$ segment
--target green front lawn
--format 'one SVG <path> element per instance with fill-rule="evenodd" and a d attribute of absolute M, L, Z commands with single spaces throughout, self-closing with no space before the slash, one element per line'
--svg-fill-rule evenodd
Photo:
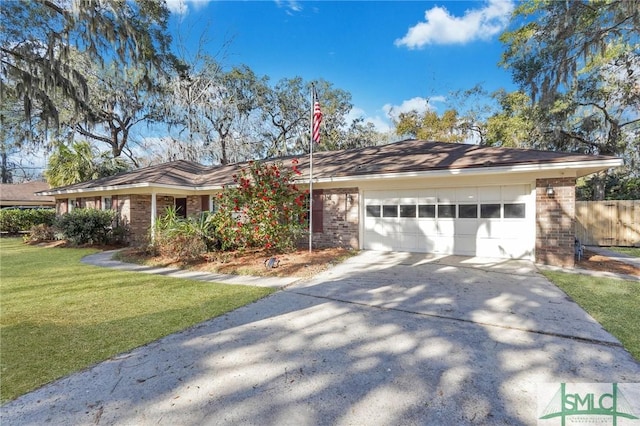
<path fill-rule="evenodd" d="M 634 257 L 640 257 L 640 247 L 604 247 L 612 251 L 628 255 Z"/>
<path fill-rule="evenodd" d="M 116 355 L 235 309 L 272 293 L 273 289 L 244 286 L 235 286 L 170 278 L 161 276 L 119 271 L 80 264 L 81 257 L 96 251 L 90 249 L 44 248 L 25 245 L 19 239 L 0 239 L 0 400 L 5 402 L 51 381 Z"/>
<path fill-rule="evenodd" d="M 640 282 L 635 281 L 595 277 L 561 272 L 543 271 L 544 275 L 559 287 L 622 343 L 625 348 L 638 360 L 640 360 Z"/>

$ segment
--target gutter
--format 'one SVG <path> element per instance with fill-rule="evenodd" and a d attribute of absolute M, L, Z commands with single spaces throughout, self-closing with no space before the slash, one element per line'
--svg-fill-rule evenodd
<path fill-rule="evenodd" d="M 343 176 L 318 177 L 314 178 L 314 183 L 323 183 L 378 180 L 385 179 L 419 178 L 432 177 L 461 176 L 479 176 L 495 174 L 536 172 L 573 169 L 596 169 L 595 171 L 621 166 L 625 163 L 619 158 L 613 158 L 608 160 L 570 162 L 544 163 L 490 167 L 476 167 L 452 169 L 400 172 L 393 172 Z M 192 192 L 219 191 L 228 185 L 197 185 L 191 186 L 147 183 L 132 184 L 94 187 L 65 190 L 52 190 L 37 192 L 36 195 L 45 196 L 80 194 L 95 192 L 120 191 L 131 189 L 137 189 L 152 188 L 160 190 L 173 191 L 178 190 Z M 295 179 L 297 183 L 308 184 L 310 179 Z"/>
<path fill-rule="evenodd" d="M 324 177 L 314 178 L 314 182 L 323 183 L 337 182 L 362 181 L 383 179 L 404 178 L 439 177 L 454 176 L 467 176 L 512 173 L 521 173 L 547 171 L 585 168 L 602 170 L 621 166 L 625 163 L 619 157 L 609 160 L 553 163 L 546 163 L 519 165 L 512 166 L 482 167 L 421 171 L 397 172 L 357 175 Z M 302 179 L 297 182 L 304 183 L 308 183 L 308 179 Z"/>

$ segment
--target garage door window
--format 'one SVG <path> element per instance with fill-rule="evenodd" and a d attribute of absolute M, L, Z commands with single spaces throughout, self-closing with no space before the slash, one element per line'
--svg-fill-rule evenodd
<path fill-rule="evenodd" d="M 444 205 L 438 205 L 438 217 L 441 218 L 455 218 L 456 209 L 456 205 L 446 205 L 442 204 Z"/>
<path fill-rule="evenodd" d="M 384 205 L 382 209 L 383 211 L 383 217 L 398 217 L 398 206 L 396 205 Z"/>
<path fill-rule="evenodd" d="M 499 218 L 501 217 L 500 210 L 500 204 L 482 204 L 481 207 L 481 218 Z"/>
<path fill-rule="evenodd" d="M 518 203 L 516 204 L 504 204 L 504 218 L 525 218 L 525 203 Z"/>
<path fill-rule="evenodd" d="M 429 204 L 427 205 L 419 205 L 418 208 L 418 216 L 421 218 L 435 218 L 436 216 L 436 206 L 433 204 Z"/>
<path fill-rule="evenodd" d="M 458 217 L 461 218 L 477 218 L 478 216 L 477 209 L 477 205 L 475 204 L 470 205 L 468 204 L 460 204 L 458 207 Z"/>
<path fill-rule="evenodd" d="M 405 218 L 415 218 L 416 216 L 416 205 L 400 205 L 400 217 Z"/>
<path fill-rule="evenodd" d="M 369 217 L 381 217 L 381 206 L 379 205 L 369 205 L 367 206 L 366 207 L 366 216 Z"/>

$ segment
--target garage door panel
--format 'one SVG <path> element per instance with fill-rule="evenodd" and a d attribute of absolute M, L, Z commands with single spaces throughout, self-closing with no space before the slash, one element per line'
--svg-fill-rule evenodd
<path fill-rule="evenodd" d="M 426 236 L 433 236 L 437 235 L 438 231 L 437 230 L 437 223 L 435 219 L 433 220 L 427 220 L 421 219 L 419 222 L 419 228 L 421 232 L 422 233 Z"/>
<path fill-rule="evenodd" d="M 455 227 L 455 235 L 470 235 L 475 238 L 478 232 L 478 227 L 479 225 L 477 220 L 473 219 L 464 219 L 460 220 L 457 220 L 454 225 Z"/>
<path fill-rule="evenodd" d="M 458 188 L 446 188 L 372 192 L 364 194 L 364 205 L 398 206 L 399 217 L 365 217 L 364 248 L 378 250 L 396 250 L 504 258 L 517 257 L 532 257 L 535 238 L 532 214 L 535 215 L 535 207 L 529 185 L 498 185 L 494 186 Z M 477 206 L 478 217 L 460 218 L 459 215 L 474 216 L 466 206 L 460 214 L 459 205 Z M 508 206 L 510 216 L 518 216 L 526 210 L 525 217 L 505 218 L 506 204 L 525 204 L 524 210 L 518 206 Z M 455 213 L 453 218 L 443 217 L 448 211 Z M 415 210 L 417 218 L 412 217 Z M 452 207 L 440 207 L 448 205 Z"/>
<path fill-rule="evenodd" d="M 460 188 L 456 189 L 456 195 L 455 200 L 459 202 L 467 203 L 472 202 L 477 202 L 478 197 L 477 192 L 477 188 L 473 187 L 474 188 Z"/>
<path fill-rule="evenodd" d="M 456 197 L 456 193 L 455 189 L 439 189 L 437 193 L 437 199 L 439 203 L 455 203 Z"/>
<path fill-rule="evenodd" d="M 413 219 L 401 218 L 399 224 L 400 228 L 402 232 L 413 233 L 418 233 L 421 231 L 419 221 L 418 223 L 417 219 Z"/>
<path fill-rule="evenodd" d="M 509 238 L 516 239 L 523 235 L 525 231 L 523 228 L 523 220 L 511 220 L 507 219 L 502 221 L 500 228 L 501 232 L 500 236 L 504 238 Z"/>
<path fill-rule="evenodd" d="M 478 226 L 478 232 L 477 234 L 478 238 L 499 238 L 503 234 L 501 231 L 501 220 L 491 220 L 483 219 Z"/>
<path fill-rule="evenodd" d="M 454 220 L 450 219 L 446 219 L 448 220 L 441 220 L 437 221 L 436 225 L 437 235 L 442 236 L 453 236 L 455 232 L 455 227 Z"/>
<path fill-rule="evenodd" d="M 453 253 L 454 241 L 453 236 L 449 237 L 437 236 L 432 238 L 433 243 L 434 247 L 432 251 L 433 253 L 444 254 L 449 254 Z"/>
<path fill-rule="evenodd" d="M 456 235 L 454 239 L 454 248 L 453 253 L 461 255 L 475 256 L 477 251 L 476 240 L 475 236 Z"/>

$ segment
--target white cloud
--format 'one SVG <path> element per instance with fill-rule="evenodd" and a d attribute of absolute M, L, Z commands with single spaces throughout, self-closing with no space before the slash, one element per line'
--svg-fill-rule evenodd
<path fill-rule="evenodd" d="M 352 124 L 352 121 L 359 118 L 363 118 L 365 123 L 369 123 L 373 124 L 376 130 L 381 133 L 388 133 L 391 129 L 391 125 L 389 121 L 385 116 L 385 118 L 377 116 L 371 117 L 367 115 L 365 110 L 357 107 L 353 107 L 350 111 L 345 118 L 348 125 Z"/>
<path fill-rule="evenodd" d="M 405 46 L 411 49 L 421 48 L 429 44 L 463 44 L 476 40 L 486 40 L 503 31 L 506 27 L 514 7 L 514 0 L 488 0 L 482 8 L 467 10 L 462 17 L 452 16 L 446 8 L 437 6 L 425 11 L 425 20 L 408 29 L 407 34 L 402 38 L 395 41 L 396 46 Z"/>
<path fill-rule="evenodd" d="M 408 100 L 404 100 L 400 105 L 385 104 L 382 109 L 389 119 L 397 120 L 401 112 L 402 113 L 407 113 L 415 110 L 416 111 L 421 114 L 428 110 L 434 110 L 436 107 L 432 104 L 435 102 L 443 102 L 447 99 L 443 96 L 435 96 L 430 98 L 415 97 Z"/>
<path fill-rule="evenodd" d="M 277 7 L 284 8 L 286 9 L 286 13 L 290 15 L 294 13 L 295 12 L 299 12 L 303 9 L 299 2 L 296 0 L 275 0 Z"/>
<path fill-rule="evenodd" d="M 390 123 L 388 119 L 377 116 L 373 117 L 369 117 L 365 118 L 365 123 L 372 123 L 377 131 L 381 133 L 387 133 L 393 130 Z"/>
<path fill-rule="evenodd" d="M 191 7 L 196 10 L 200 9 L 208 4 L 210 0 L 166 0 L 166 3 L 169 10 L 172 13 L 184 16 L 189 13 Z"/>

